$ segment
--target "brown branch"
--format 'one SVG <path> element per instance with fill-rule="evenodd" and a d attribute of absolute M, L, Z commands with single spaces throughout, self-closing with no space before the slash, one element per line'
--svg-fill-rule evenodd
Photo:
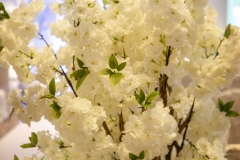
<path fill-rule="evenodd" d="M 195 96 L 193 102 L 193 103 L 190 110 L 189 115 L 187 119 L 187 122 L 183 136 L 183 138 L 179 151 L 177 152 L 177 156 L 182 149 L 183 149 L 184 145 L 184 141 L 185 141 L 188 128 L 188 126 L 191 120 L 193 114 L 193 110 L 195 102 Z"/>
<path fill-rule="evenodd" d="M 125 121 L 124 123 L 123 117 L 122 110 L 120 114 L 118 114 L 119 120 L 119 129 L 121 133 L 119 140 L 122 141 L 122 136 L 126 134 L 122 132 L 125 130 L 124 125 Z"/>
<path fill-rule="evenodd" d="M 165 74 L 161 75 L 163 74 L 160 74 L 159 83 L 159 92 L 160 96 L 163 100 L 164 107 L 168 106 L 167 105 L 167 84 L 168 76 Z"/>
<path fill-rule="evenodd" d="M 104 121 L 102 124 L 103 127 L 106 133 L 106 135 L 110 135 L 112 138 L 112 136 L 106 122 Z"/>

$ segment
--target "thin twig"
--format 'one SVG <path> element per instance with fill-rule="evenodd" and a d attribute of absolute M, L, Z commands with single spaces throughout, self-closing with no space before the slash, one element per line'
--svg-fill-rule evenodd
<path fill-rule="evenodd" d="M 219 54 L 218 50 L 224 40 L 225 39 L 220 39 L 220 42 L 216 50 L 216 53 L 213 59 L 214 60 Z"/>
<path fill-rule="evenodd" d="M 103 127 L 107 135 L 110 135 L 112 138 L 112 136 L 106 122 L 104 121 L 102 124 Z"/>
<path fill-rule="evenodd" d="M 78 96 L 72 84 L 64 70 L 61 65 L 59 65 L 62 72 L 66 80 L 69 85 L 75 96 L 75 97 L 79 97 Z M 50 46 L 49 45 L 44 38 L 42 34 L 38 33 L 41 38 L 46 44 L 49 48 Z M 57 61 L 57 56 L 54 52 L 54 56 Z"/>
<path fill-rule="evenodd" d="M 191 120 L 193 114 L 193 110 L 195 101 L 195 96 L 193 102 L 193 103 L 191 107 L 191 109 L 189 115 L 187 119 L 187 122 L 185 130 L 183 135 L 183 139 L 180 147 L 180 150 L 177 154 L 183 149 L 184 145 L 184 141 L 185 141 L 188 128 L 188 126 Z"/>
<path fill-rule="evenodd" d="M 25 53 L 19 50 L 18 52 L 21 54 L 22 54 L 26 56 L 31 59 L 33 59 L 33 57 L 29 55 L 28 55 Z"/>
<path fill-rule="evenodd" d="M 47 43 L 42 34 L 38 33 L 38 34 L 48 47 L 50 47 L 48 43 Z"/>

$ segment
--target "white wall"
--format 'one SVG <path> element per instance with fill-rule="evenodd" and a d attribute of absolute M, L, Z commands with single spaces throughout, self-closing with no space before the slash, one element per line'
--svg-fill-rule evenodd
<path fill-rule="evenodd" d="M 227 1 L 226 3 L 227 0 L 209 0 L 209 5 L 213 6 L 217 11 L 218 13 L 217 23 L 219 27 L 222 27 L 220 28 L 224 29 L 226 25 L 226 13 L 227 3 L 226 5 Z"/>

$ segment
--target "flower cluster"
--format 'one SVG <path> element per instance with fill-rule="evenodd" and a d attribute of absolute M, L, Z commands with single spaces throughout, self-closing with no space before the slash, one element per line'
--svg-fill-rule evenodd
<path fill-rule="evenodd" d="M 177 159 L 181 160 L 186 159 L 224 159 L 226 139 L 223 138 L 229 128 L 229 121 L 228 116 L 237 116 L 238 114 L 231 110 L 233 103 L 224 103 L 219 99 L 219 110 L 211 99 L 225 87 L 231 85 L 232 79 L 240 72 L 240 33 L 237 27 L 230 25 L 223 32 L 215 23 L 216 13 L 213 8 L 207 6 L 207 0 L 104 0 L 103 8 L 94 0 L 65 0 L 60 3 L 54 2 L 50 6 L 53 12 L 61 18 L 50 24 L 51 34 L 59 38 L 65 43 L 56 52 L 52 48 L 52 44 L 48 44 L 43 35 L 39 32 L 34 20 L 45 6 L 43 0 L 32 0 L 29 5 L 22 4 L 9 15 L 1 2 L 0 5 L 0 64 L 7 67 L 11 64 L 16 72 L 20 81 L 29 84 L 35 80 L 35 84 L 24 90 L 14 90 L 10 92 L 8 102 L 13 107 L 13 111 L 22 122 L 26 123 L 30 126 L 32 121 L 38 121 L 43 117 L 54 125 L 58 135 L 52 135 L 45 131 L 33 133 L 29 143 L 22 146 L 23 148 L 36 147 L 45 155 L 41 158 L 34 154 L 32 159 L 56 159 L 123 160 L 132 159 L 159 160 L 162 156 L 167 160 Z M 40 49 L 31 44 L 32 40 L 37 41 L 43 40 L 46 45 Z M 188 85 L 183 85 L 183 80 L 187 75 L 191 80 Z"/>

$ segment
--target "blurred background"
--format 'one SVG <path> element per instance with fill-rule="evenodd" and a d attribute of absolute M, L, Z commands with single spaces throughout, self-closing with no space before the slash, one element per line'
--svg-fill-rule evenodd
<path fill-rule="evenodd" d="M 11 111 L 11 107 L 6 105 L 7 97 L 8 92 L 13 89 L 22 89 L 26 86 L 18 81 L 15 72 L 11 68 L 7 69 L 0 66 L 0 160 L 12 160 L 15 153 L 20 159 L 24 156 L 30 156 L 37 153 L 38 151 L 34 149 L 29 149 L 25 150 L 20 147 L 21 144 L 28 142 L 28 137 L 33 130 L 35 132 L 41 130 L 50 130 L 51 133 L 56 133 L 53 126 L 44 119 L 37 123 L 32 123 L 30 129 L 27 125 L 20 123 L 14 115 L 13 116 L 10 122 L 8 118 Z M 220 26 L 223 30 L 228 23 L 234 24 L 240 26 L 240 0 L 209 0 L 209 5 L 213 6 L 217 10 L 218 14 L 217 22 L 219 26 Z M 215 100 L 219 97 L 225 102 L 235 100 L 235 104 L 233 110 L 240 112 L 240 79 L 238 76 L 233 82 L 232 86 L 224 90 L 221 94 L 217 96 Z M 39 32 L 44 35 L 49 35 L 49 23 L 53 22 L 57 18 L 52 12 L 49 8 L 49 4 L 57 0 L 45 0 L 46 7 L 41 13 L 39 17 L 36 22 L 39 26 L 40 31 Z M 240 134 L 239 130 L 240 124 L 240 117 L 231 119 L 232 126 L 229 134 L 229 138 L 228 143 L 230 144 L 240 144 Z M 32 0 L 1 0 L 5 6 L 7 11 L 10 12 L 15 8 L 19 6 L 23 2 L 28 3 Z M 45 36 L 43 37 L 50 43 L 54 41 L 53 49 L 57 50 L 61 41 L 54 36 Z M 240 160 L 240 154 L 237 152 L 228 152 L 227 158 L 233 160 Z M 37 45 L 41 46 L 44 45 L 42 41 L 39 41 Z M 233 149 L 235 146 L 233 145 Z"/>

